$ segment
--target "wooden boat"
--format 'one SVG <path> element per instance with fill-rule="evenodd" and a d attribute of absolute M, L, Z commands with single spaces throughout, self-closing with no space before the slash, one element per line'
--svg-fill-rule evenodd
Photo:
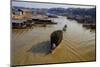
<path fill-rule="evenodd" d="M 64 25 L 63 30 L 64 31 L 66 31 L 67 25 Z"/>
<path fill-rule="evenodd" d="M 94 24 L 83 24 L 83 28 L 84 27 L 92 29 L 95 29 L 96 27 L 96 25 Z"/>
<path fill-rule="evenodd" d="M 25 20 L 12 20 L 12 28 L 25 28 L 26 27 L 25 22 Z"/>
<path fill-rule="evenodd" d="M 57 30 L 53 32 L 53 34 L 52 32 L 50 37 L 51 41 L 51 47 L 50 52 L 52 52 L 61 42 L 63 38 L 63 31 L 61 30 Z"/>

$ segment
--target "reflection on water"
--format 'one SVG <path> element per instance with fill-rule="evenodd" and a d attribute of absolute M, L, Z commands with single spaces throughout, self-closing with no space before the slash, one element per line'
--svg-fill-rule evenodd
<path fill-rule="evenodd" d="M 54 31 L 60 29 L 62 30 L 65 24 L 67 24 L 67 28 L 65 32 L 64 31 L 64 35 L 62 43 L 63 45 L 64 43 L 65 47 L 71 47 L 69 48 L 73 49 L 72 52 L 76 51 L 79 53 L 77 54 L 83 55 L 81 54 L 82 52 L 80 51 L 83 51 L 83 53 L 87 53 L 91 55 L 89 52 L 93 51 L 93 54 L 95 54 L 95 31 L 92 31 L 91 33 L 90 29 L 86 29 L 81 26 L 83 25 L 76 22 L 78 21 L 73 20 L 69 20 L 65 17 L 61 17 L 61 16 L 58 18 L 51 18 L 53 21 L 59 23 L 56 25 L 48 25 L 45 27 L 33 27 L 30 29 L 13 29 L 12 32 L 12 52 L 22 48 L 27 45 L 29 45 L 30 46 L 31 44 L 31 48 L 29 50 L 31 50 L 36 53 L 37 50 L 37 54 L 39 50 L 40 52 L 42 48 L 45 49 L 45 47 L 41 46 L 37 47 L 34 47 L 32 48 L 32 46 L 36 46 L 39 42 L 40 43 L 39 46 L 42 43 L 50 40 L 50 34 Z M 40 49 L 36 49 L 36 48 L 38 48 L 41 47 Z M 47 49 L 48 45 L 46 48 Z M 87 57 L 89 56 L 88 54 Z M 34 48 L 35 48 L 34 50 L 33 48 Z M 85 51 L 84 49 L 85 47 Z M 66 48 L 65 50 L 67 50 Z M 42 51 L 44 51 L 43 49 Z M 69 46 L 68 45 L 69 43 Z M 75 48 L 77 49 L 74 49 Z"/>

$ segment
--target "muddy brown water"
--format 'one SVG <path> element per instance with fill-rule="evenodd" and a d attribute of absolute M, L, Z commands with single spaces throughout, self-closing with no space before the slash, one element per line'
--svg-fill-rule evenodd
<path fill-rule="evenodd" d="M 34 26 L 32 28 L 26 29 L 12 29 L 11 38 L 11 63 L 14 65 L 19 65 L 36 64 L 52 63 L 69 62 L 86 61 L 95 61 L 96 56 L 95 53 L 95 31 L 92 31 L 91 33 L 90 29 L 86 29 L 82 27 L 82 24 L 76 23 L 78 22 L 74 20 L 70 20 L 65 17 L 60 16 L 57 18 L 50 18 L 55 22 L 57 22 L 57 25 L 47 25 L 46 27 Z M 50 35 L 53 31 L 58 30 L 62 30 L 65 24 L 67 24 L 66 32 L 65 30 L 63 33 L 63 39 L 59 46 L 51 53 L 48 53 L 50 49 Z"/>

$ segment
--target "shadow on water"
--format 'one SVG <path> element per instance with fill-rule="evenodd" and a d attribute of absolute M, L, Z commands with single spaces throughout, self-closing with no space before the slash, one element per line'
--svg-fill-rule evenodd
<path fill-rule="evenodd" d="M 42 42 L 32 46 L 31 49 L 28 50 L 28 52 L 37 53 L 41 53 L 48 54 L 50 51 L 50 41 L 45 41 L 43 42 Z"/>

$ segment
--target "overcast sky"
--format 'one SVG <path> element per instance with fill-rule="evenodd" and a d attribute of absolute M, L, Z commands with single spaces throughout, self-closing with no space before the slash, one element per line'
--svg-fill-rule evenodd
<path fill-rule="evenodd" d="M 80 5 L 82 6 L 78 5 L 69 5 L 57 4 L 44 3 L 31 2 L 21 2 L 23 1 L 17 2 L 19 1 L 15 2 L 17 1 L 12 1 L 12 6 L 18 6 L 32 8 L 57 8 L 55 7 L 68 8 L 72 7 L 75 8 L 94 8 L 94 6 L 86 6 Z"/>

